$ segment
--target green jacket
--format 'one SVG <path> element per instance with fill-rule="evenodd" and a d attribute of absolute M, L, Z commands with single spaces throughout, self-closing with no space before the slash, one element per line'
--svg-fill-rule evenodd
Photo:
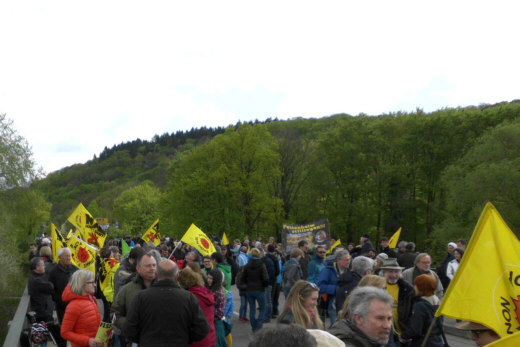
<path fill-rule="evenodd" d="M 226 284 L 225 288 L 229 291 L 231 287 L 232 277 L 232 275 L 231 266 L 226 264 L 218 264 L 217 267 L 219 269 L 223 272 L 225 280 L 226 280 Z"/>
<path fill-rule="evenodd" d="M 332 327 L 327 331 L 337 337 L 344 342 L 346 347 L 377 347 L 386 346 L 386 344 L 383 345 L 378 343 L 371 339 L 351 323 L 345 319 L 341 319 L 336 321 Z"/>
<path fill-rule="evenodd" d="M 124 327 L 131 304 L 136 295 L 142 290 L 147 288 L 144 283 L 143 279 L 137 274 L 135 278 L 120 289 L 112 304 L 110 313 L 111 315 L 116 314 L 115 326 L 120 329 Z"/>

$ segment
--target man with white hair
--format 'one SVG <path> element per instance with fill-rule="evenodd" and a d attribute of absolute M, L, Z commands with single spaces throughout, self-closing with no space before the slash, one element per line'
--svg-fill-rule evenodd
<path fill-rule="evenodd" d="M 431 265 L 432 261 L 430 255 L 426 253 L 421 253 L 416 256 L 415 262 L 415 267 L 404 270 L 402 274 L 402 278 L 406 281 L 412 286 L 414 285 L 414 281 L 416 277 L 422 274 L 428 274 L 433 276 L 436 280 L 437 286 L 435 294 L 439 299 L 442 299 L 444 291 L 443 286 L 438 276 L 435 272 L 431 270 Z"/>
<path fill-rule="evenodd" d="M 329 331 L 329 332 L 343 341 L 347 347 L 354 346 L 371 346 L 375 347 L 386 346 L 391 337 L 392 325 L 392 297 L 385 290 L 375 287 L 368 286 L 356 288 L 350 295 L 350 299 L 348 309 L 351 320 L 343 319 L 337 321 Z"/>

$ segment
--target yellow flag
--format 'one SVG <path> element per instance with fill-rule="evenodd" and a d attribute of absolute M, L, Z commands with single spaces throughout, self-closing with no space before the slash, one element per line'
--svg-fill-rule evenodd
<path fill-rule="evenodd" d="M 58 256 L 58 252 L 61 248 L 66 247 L 66 243 L 61 233 L 60 232 L 52 222 L 51 224 L 51 240 L 52 246 L 53 260 L 56 264 L 59 261 Z"/>
<path fill-rule="evenodd" d="M 499 213 L 491 203 L 487 203 L 481 215 L 456 273 L 437 311 L 436 316 L 444 315 L 452 318 L 475 322 L 483 325 L 493 330 L 502 337 L 510 335 L 520 330 L 520 242 L 504 221 Z"/>
<path fill-rule="evenodd" d="M 396 248 L 397 246 L 398 241 L 400 237 L 400 232 L 401 234 L 402 227 L 400 227 L 392 236 L 389 241 L 388 247 L 391 249 Z"/>
<path fill-rule="evenodd" d="M 229 245 L 229 241 L 224 231 L 222 239 L 222 245 Z"/>
<path fill-rule="evenodd" d="M 157 219 L 142 237 L 142 241 L 143 239 L 146 243 L 153 242 L 154 242 L 155 246 L 157 246 L 160 244 L 160 240 L 161 236 L 159 232 L 159 219 Z"/>
<path fill-rule="evenodd" d="M 331 254 L 336 247 L 342 244 L 341 243 L 341 242 L 339 238 L 329 249 L 326 253 L 326 255 Z"/>
<path fill-rule="evenodd" d="M 193 223 L 191 225 L 185 234 L 181 239 L 181 241 L 190 245 L 195 248 L 204 256 L 213 254 L 216 250 L 213 244 L 204 232 L 197 227 Z"/>
<path fill-rule="evenodd" d="M 102 248 L 105 242 L 107 235 L 101 228 L 95 219 L 80 202 L 77 207 L 69 217 L 67 220 L 77 228 L 75 235 L 84 241 L 98 249 Z"/>
<path fill-rule="evenodd" d="M 88 244 L 82 240 L 73 235 L 68 241 L 68 247 L 70 248 L 71 252 L 72 261 L 78 268 L 90 270 L 91 272 L 95 273 L 95 261 L 96 253 L 98 249 Z"/>
<path fill-rule="evenodd" d="M 507 347 L 520 346 L 520 332 L 517 332 L 513 334 L 486 345 L 486 347 Z"/>

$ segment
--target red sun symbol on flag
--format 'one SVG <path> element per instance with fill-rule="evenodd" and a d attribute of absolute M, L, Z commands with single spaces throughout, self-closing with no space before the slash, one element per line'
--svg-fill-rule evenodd
<path fill-rule="evenodd" d="M 520 296 L 518 296 L 517 299 L 518 300 L 512 299 L 514 304 L 515 304 L 516 308 L 517 321 L 520 323 Z"/>
<path fill-rule="evenodd" d="M 83 247 L 79 247 L 77 254 L 77 257 L 80 262 L 85 263 L 89 258 L 90 257 L 88 251 Z"/>
<path fill-rule="evenodd" d="M 209 240 L 204 239 L 206 238 L 201 238 L 200 241 L 202 245 L 205 249 L 209 249 L 210 245 L 208 241 Z"/>

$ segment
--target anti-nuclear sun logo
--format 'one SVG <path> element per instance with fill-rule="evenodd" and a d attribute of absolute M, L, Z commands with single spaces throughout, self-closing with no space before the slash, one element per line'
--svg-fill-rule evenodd
<path fill-rule="evenodd" d="M 513 334 L 520 331 L 520 265 L 507 265 L 506 267 L 507 271 L 502 274 L 496 281 L 494 289 L 494 302 L 495 312 L 502 331 L 498 332 L 501 336 Z M 507 281 L 507 287 L 508 291 L 497 290 L 503 286 L 504 281 Z"/>

